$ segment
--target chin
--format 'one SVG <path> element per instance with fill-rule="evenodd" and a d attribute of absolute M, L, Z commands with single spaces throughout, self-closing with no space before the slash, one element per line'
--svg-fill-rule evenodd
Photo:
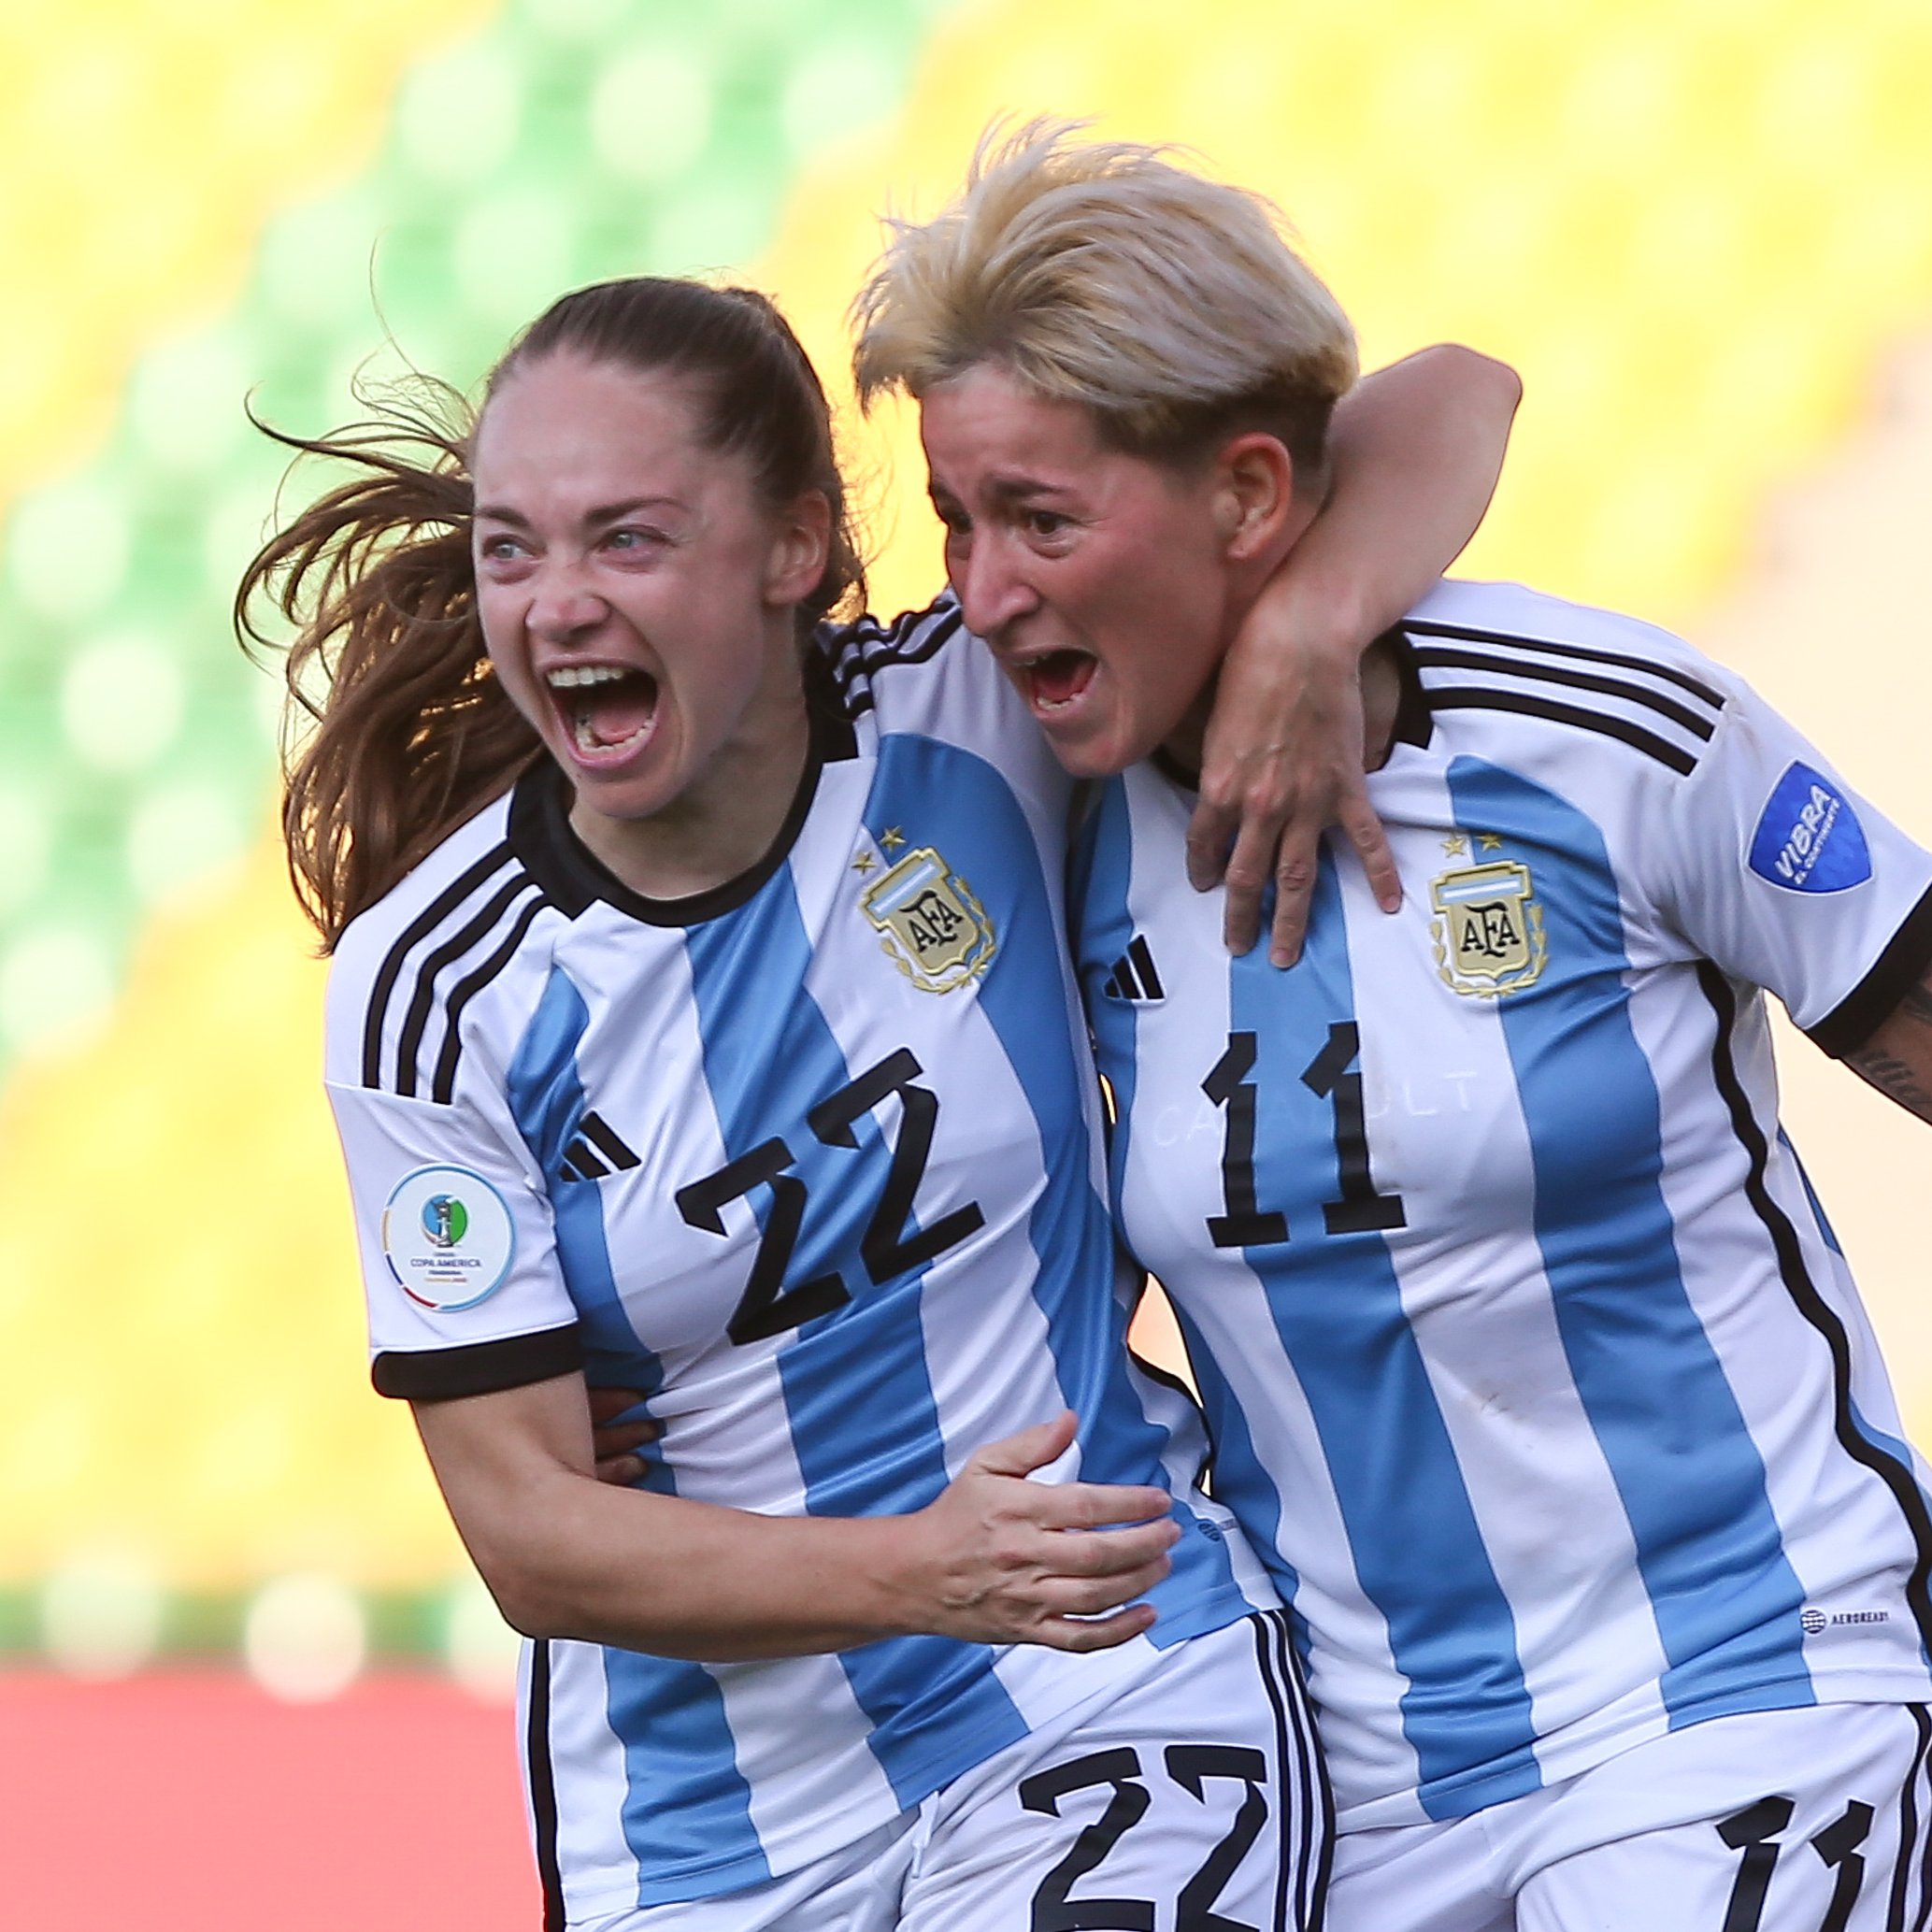
<path fill-rule="evenodd" d="M 1046 725 L 1044 733 L 1057 760 L 1072 777 L 1097 780 L 1121 773 L 1144 757 L 1157 740 L 1152 740 L 1144 747 L 1138 746 L 1129 735 L 1111 723 L 1095 727 L 1071 728 L 1063 733 Z"/>
<path fill-rule="evenodd" d="M 675 800 L 680 789 L 676 773 L 660 768 L 645 772 L 602 775 L 590 772 L 569 761 L 560 761 L 577 804 L 599 816 L 617 823 L 652 818 Z"/>
<path fill-rule="evenodd" d="M 1042 721 L 1040 729 L 1057 761 L 1070 774 L 1078 778 L 1096 778 L 1108 775 L 1110 769 L 1099 755 L 1102 747 L 1095 733 L 1072 727 L 1057 729 Z"/>
<path fill-rule="evenodd" d="M 1078 779 L 1095 780 L 1111 776 L 1120 767 L 1094 755 L 1089 748 L 1082 746 L 1066 746 L 1055 740 L 1050 740 L 1057 761 L 1068 774 Z"/>

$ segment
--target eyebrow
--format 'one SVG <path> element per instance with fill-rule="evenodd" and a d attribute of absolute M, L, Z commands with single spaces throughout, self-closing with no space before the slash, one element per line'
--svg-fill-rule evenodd
<path fill-rule="evenodd" d="M 636 497 L 594 507 L 585 512 L 580 522 L 588 526 L 611 522 L 640 509 L 663 506 L 680 508 L 685 507 L 674 497 L 660 494 Z M 485 504 L 477 506 L 473 513 L 475 520 L 505 523 L 526 531 L 535 528 L 530 520 L 518 510 L 504 505 Z"/>
<path fill-rule="evenodd" d="M 1030 478 L 996 478 L 986 485 L 987 493 L 997 502 L 1007 505 L 1023 502 L 1043 495 L 1062 496 L 1073 494 L 1071 486 Z M 960 499 L 950 490 L 934 483 L 928 487 L 928 496 L 937 505 L 942 501 L 956 503 Z"/>
<path fill-rule="evenodd" d="M 1017 477 L 995 478 L 987 486 L 989 494 L 996 500 L 1007 504 L 1019 503 L 1041 496 L 1065 496 L 1073 494 L 1072 486 L 1022 475 Z"/>

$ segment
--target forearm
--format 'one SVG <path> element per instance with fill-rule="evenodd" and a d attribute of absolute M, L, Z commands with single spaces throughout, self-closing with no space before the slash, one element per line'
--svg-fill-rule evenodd
<path fill-rule="evenodd" d="M 1499 476 L 1522 385 L 1510 366 L 1458 345 L 1438 345 L 1366 377 L 1338 406 L 1330 433 L 1331 485 L 1323 512 L 1294 550 L 1272 589 L 1293 609 L 1303 635 L 1352 656 L 1413 606 L 1460 554 L 1481 522 Z"/>
<path fill-rule="evenodd" d="M 529 1636 L 570 1638 L 673 1657 L 726 1662 L 825 1653 L 922 1631 L 974 1642 L 1038 1642 L 1070 1651 L 1110 1647 L 1148 1628 L 1154 1612 L 1138 1600 L 1165 1575 L 1176 1536 L 1166 1492 L 1151 1486 L 1029 1481 L 1073 1444 L 1077 1420 L 1071 1411 L 977 1450 L 937 1499 L 915 1513 L 861 1518 L 768 1516 L 596 1481 L 588 1397 L 579 1376 L 509 1391 L 415 1406 L 416 1423 L 458 1531 L 509 1623 Z"/>
<path fill-rule="evenodd" d="M 1356 849 L 1379 903 L 1392 912 L 1401 904 L 1401 886 L 1388 841 L 1364 787 L 1365 737 L 1358 661 L 1367 646 L 1426 594 L 1478 528 L 1499 474 L 1520 387 L 1512 369 L 1466 349 L 1445 346 L 1424 351 L 1363 379 L 1338 406 L 1330 432 L 1330 485 L 1324 507 L 1261 590 L 1225 657 L 1204 744 L 1198 803 L 1188 833 L 1188 876 L 1199 890 L 1225 881 L 1224 936 L 1232 951 L 1246 952 L 1259 931 L 1265 886 L 1277 886 L 1270 959 L 1284 967 L 1298 956 L 1324 827 L 1335 823 Z"/>
<path fill-rule="evenodd" d="M 1890 1016 L 1861 1047 L 1846 1055 L 1846 1063 L 1870 1084 L 1922 1120 L 1932 1122 L 1932 978 L 1909 989 Z"/>
<path fill-rule="evenodd" d="M 581 1639 L 672 1657 L 724 1662 L 833 1652 L 903 1633 L 916 1626 L 909 1579 L 918 1538 L 913 1518 L 768 1517 L 644 1491 L 616 1489 L 561 1468 L 457 1519 L 472 1555 L 509 1622 L 527 1635 Z"/>

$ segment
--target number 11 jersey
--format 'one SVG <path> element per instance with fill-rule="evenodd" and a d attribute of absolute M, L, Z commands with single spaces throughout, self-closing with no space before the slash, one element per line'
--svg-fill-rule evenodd
<path fill-rule="evenodd" d="M 1357 871 L 1324 855 L 1304 957 L 1288 972 L 1223 950 L 1218 899 L 1191 894 L 1178 865 L 1193 796 L 1151 765 L 1113 780 L 1095 800 L 1076 863 L 1077 953 L 1101 1062 L 1119 1107 L 1111 1153 L 1119 1224 L 1177 1305 L 1217 1444 L 1213 1480 L 1294 1603 L 1344 1828 L 1458 1817 L 1576 1773 L 1643 1739 L 1730 1711 L 1926 1697 L 1932 1516 L 1844 1262 L 1779 1123 L 1764 987 L 1830 1052 L 1856 1048 L 1932 959 L 1932 859 L 1855 797 L 1808 744 L 1732 676 L 1648 626 L 1505 586 L 1443 584 L 1390 639 L 1405 685 L 1392 751 L 1368 791 L 1391 835 L 1406 896 L 1398 915 L 1381 913 Z"/>
<path fill-rule="evenodd" d="M 575 1919 L 754 1885 L 853 1841 L 1035 1728 L 1152 1667 L 1160 1651 L 1277 1599 L 1222 1511 L 1192 1489 L 1206 1446 L 1193 1405 L 1134 1370 L 1123 1344 L 1132 1288 L 1116 1257 L 1097 1141 L 1098 1097 L 1062 936 L 1067 783 L 950 601 L 895 626 L 830 634 L 810 659 L 815 745 L 791 816 L 763 866 L 715 893 L 669 904 L 640 899 L 601 868 L 569 832 L 559 777 L 547 761 L 445 844 L 343 937 L 331 983 L 327 1073 L 358 1211 L 378 1388 L 419 1400 L 508 1389 L 583 1367 L 594 1383 L 640 1389 L 664 1429 L 650 1480 L 665 1492 L 769 1514 L 887 1514 L 927 1505 L 980 1446 L 1073 1408 L 1079 1441 L 1048 1478 L 1167 1486 L 1182 1530 L 1151 1635 L 1094 1656 L 903 1637 L 826 1657 L 707 1666 L 562 1640 L 535 1647 L 522 1688 L 538 1855 Z"/>

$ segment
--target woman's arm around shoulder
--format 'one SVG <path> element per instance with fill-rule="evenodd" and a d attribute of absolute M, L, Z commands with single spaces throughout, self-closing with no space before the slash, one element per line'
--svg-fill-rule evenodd
<path fill-rule="evenodd" d="M 1228 653 L 1206 741 L 1199 800 L 1187 842 L 1190 878 L 1202 890 L 1226 877 L 1225 937 L 1232 951 L 1249 951 L 1259 933 L 1263 894 L 1271 878 L 1278 889 L 1269 956 L 1278 966 L 1298 958 L 1324 828 L 1338 823 L 1359 854 L 1384 910 L 1400 905 L 1400 887 L 1386 837 L 1365 791 L 1363 719 L 1357 668 L 1362 651 L 1423 597 L 1476 534 L 1499 477 L 1522 383 L 1509 365 L 1458 345 L 1436 345 L 1367 377 L 1338 405 L 1329 436 L 1332 479 L 1324 508 L 1264 591 Z"/>

